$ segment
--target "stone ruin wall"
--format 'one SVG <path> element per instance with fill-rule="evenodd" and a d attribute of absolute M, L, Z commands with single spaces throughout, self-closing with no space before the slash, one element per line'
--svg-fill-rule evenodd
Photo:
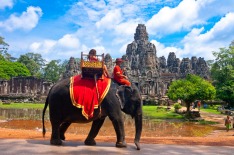
<path fill-rule="evenodd" d="M 51 82 L 48 82 L 42 79 L 39 79 L 35 77 L 14 77 L 9 80 L 0 80 L 0 100 L 7 102 L 9 100 L 13 100 L 17 102 L 31 102 L 38 101 L 36 102 L 44 101 L 48 93 L 50 88 L 51 88 L 52 84 Z"/>

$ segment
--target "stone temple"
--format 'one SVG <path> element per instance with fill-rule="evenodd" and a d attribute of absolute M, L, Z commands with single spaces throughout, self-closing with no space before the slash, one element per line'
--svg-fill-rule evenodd
<path fill-rule="evenodd" d="M 134 35 L 134 39 L 132 43 L 128 44 L 126 51 L 126 54 L 121 57 L 125 60 L 121 67 L 124 69 L 131 82 L 136 84 L 143 95 L 143 99 L 149 98 L 160 99 L 164 98 L 171 82 L 178 79 L 186 77 L 187 74 L 193 74 L 198 75 L 206 79 L 210 80 L 210 75 L 209 68 L 204 58 L 198 58 L 194 56 L 190 58 L 184 58 L 181 60 L 177 58 L 174 51 L 170 52 L 166 60 L 165 56 L 157 57 L 157 49 L 153 43 L 149 42 L 146 27 L 144 24 L 138 24 L 136 31 Z M 51 84 L 47 84 L 44 80 L 42 83 L 38 78 L 33 80 L 34 85 L 30 87 L 29 82 L 27 82 L 27 78 L 23 79 L 19 78 L 22 80 L 18 80 L 14 86 L 12 81 L 0 81 L 0 99 L 4 99 L 2 97 L 8 94 L 35 94 L 41 94 L 45 95 L 48 91 Z M 66 71 L 61 75 L 61 79 L 75 75 L 81 73 L 79 63 L 75 61 L 75 57 L 71 57 L 69 62 L 66 67 Z M 105 54 L 105 63 L 108 69 L 110 75 L 112 75 L 114 65 L 113 60 L 110 54 Z M 34 81 L 38 81 L 39 80 L 39 84 Z M 15 81 L 17 79 L 12 79 Z"/>
<path fill-rule="evenodd" d="M 128 45 L 126 51 L 126 55 L 122 55 L 122 59 L 126 60 L 121 67 L 125 68 L 130 80 L 137 85 L 144 97 L 145 96 L 150 96 L 159 99 L 165 96 L 171 82 L 174 80 L 186 77 L 187 74 L 193 74 L 198 75 L 206 79 L 210 79 L 210 75 L 209 68 L 204 58 L 198 58 L 194 56 L 190 59 L 188 58 L 184 58 L 181 60 L 177 58 L 175 52 L 170 52 L 167 59 L 163 56 L 161 57 L 157 57 L 157 50 L 154 44 L 150 43 L 148 39 L 148 35 L 145 24 L 138 24 L 136 31 L 134 35 L 134 41 Z"/>
<path fill-rule="evenodd" d="M 126 54 L 122 56 L 122 59 L 125 60 L 121 67 L 124 69 L 131 82 L 136 84 L 141 92 L 143 96 L 143 98 L 152 97 L 156 99 L 160 99 L 166 96 L 167 91 L 171 82 L 178 79 L 186 77 L 187 74 L 195 74 L 200 76 L 206 79 L 210 79 L 210 74 L 208 66 L 204 58 L 198 58 L 194 56 L 190 59 L 191 58 L 184 58 L 181 60 L 177 58 L 175 52 L 170 52 L 167 59 L 163 56 L 161 57 L 157 57 L 157 51 L 155 45 L 149 42 L 146 27 L 144 24 L 138 24 L 136 31 L 134 35 L 134 41 L 128 45 L 126 50 Z M 105 63 L 107 67 L 111 76 L 113 69 L 114 65 L 113 60 L 110 54 L 105 54 Z M 75 66 L 67 68 L 75 68 L 76 64 L 70 63 L 74 60 L 71 58 L 69 64 Z M 73 71 L 74 74 L 77 71 Z"/>

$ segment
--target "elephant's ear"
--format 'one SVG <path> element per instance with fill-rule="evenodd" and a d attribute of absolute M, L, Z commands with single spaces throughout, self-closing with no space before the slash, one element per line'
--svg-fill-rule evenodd
<path fill-rule="evenodd" d="M 122 85 L 120 86 L 119 86 L 117 90 L 116 95 L 118 98 L 120 102 L 121 109 L 123 109 L 125 105 L 126 101 L 126 97 L 130 98 L 130 96 L 128 95 L 130 95 L 132 90 L 131 87 L 126 86 Z"/>

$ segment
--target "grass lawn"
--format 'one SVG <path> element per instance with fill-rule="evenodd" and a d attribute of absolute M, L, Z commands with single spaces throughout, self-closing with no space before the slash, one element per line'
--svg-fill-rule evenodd
<path fill-rule="evenodd" d="M 167 107 L 165 106 L 160 106 L 160 108 L 159 108 L 156 106 L 143 106 L 143 115 L 147 117 L 151 117 L 149 118 L 157 120 L 162 119 L 182 119 L 185 117 L 181 115 L 174 112 L 174 108 L 173 108 L 170 110 L 166 110 Z"/>
<path fill-rule="evenodd" d="M 11 103 L 9 104 L 0 104 L 0 108 L 5 109 L 25 109 L 23 108 L 32 109 L 43 109 L 44 107 L 44 103 L 34 103 L 36 104 L 28 103 Z"/>
<path fill-rule="evenodd" d="M 202 106 L 200 110 L 203 112 L 206 112 L 214 114 L 221 114 L 218 110 L 217 112 L 217 107 L 221 106 L 219 105 L 216 105 L 212 106 L 208 106 L 208 108 L 203 108 Z"/>

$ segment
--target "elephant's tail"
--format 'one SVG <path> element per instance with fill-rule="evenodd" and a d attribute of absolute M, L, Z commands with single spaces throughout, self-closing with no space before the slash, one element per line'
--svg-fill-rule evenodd
<path fill-rule="evenodd" d="M 44 121 L 44 117 L 48 104 L 48 98 L 47 96 L 46 100 L 43 111 L 42 118 L 43 130 L 42 131 L 43 137 L 45 137 L 46 129 L 45 128 Z"/>

